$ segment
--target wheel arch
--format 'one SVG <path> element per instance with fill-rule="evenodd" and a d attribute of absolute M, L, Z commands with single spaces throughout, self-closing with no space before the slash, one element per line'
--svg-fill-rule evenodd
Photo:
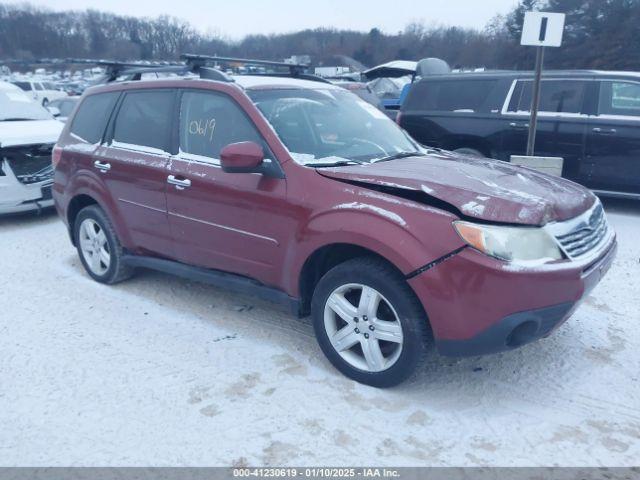
<path fill-rule="evenodd" d="M 313 251 L 306 259 L 303 264 L 298 277 L 299 304 L 301 317 L 310 314 L 311 300 L 316 287 L 321 278 L 330 270 L 334 267 L 351 259 L 362 257 L 372 257 L 377 258 L 383 261 L 404 277 L 405 276 L 400 269 L 390 260 L 381 254 L 369 248 L 352 243 L 331 243 L 333 244 L 324 245 Z"/>
<path fill-rule="evenodd" d="M 488 158 L 492 158 L 494 156 L 490 141 L 482 137 L 470 135 L 454 135 L 445 139 L 443 143 L 445 149 L 450 150 L 455 150 L 465 148 L 477 150 Z"/>

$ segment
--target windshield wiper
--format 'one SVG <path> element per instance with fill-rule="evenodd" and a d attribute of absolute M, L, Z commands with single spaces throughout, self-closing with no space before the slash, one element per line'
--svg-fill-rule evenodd
<path fill-rule="evenodd" d="M 305 164 L 305 166 L 314 167 L 328 167 L 341 166 L 358 165 L 362 165 L 370 163 L 366 162 L 354 160 L 345 160 L 341 161 L 322 163 L 311 163 Z"/>
<path fill-rule="evenodd" d="M 384 157 L 372 160 L 371 163 L 375 163 L 394 160 L 414 156 L 427 156 L 423 153 L 418 151 L 409 152 L 411 151 L 402 151 L 389 156 Z"/>

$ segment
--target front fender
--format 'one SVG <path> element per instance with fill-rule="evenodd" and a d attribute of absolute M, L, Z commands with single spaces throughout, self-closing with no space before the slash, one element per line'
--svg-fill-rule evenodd
<path fill-rule="evenodd" d="M 365 248 L 386 259 L 405 275 L 446 254 L 458 246 L 445 245 L 439 246 L 442 242 L 429 242 L 421 228 L 410 218 L 416 214 L 414 210 L 407 209 L 405 218 L 401 209 L 391 209 L 386 205 L 378 203 L 346 202 L 335 206 L 330 210 L 313 215 L 297 234 L 297 244 L 295 249 L 289 249 L 285 258 L 282 283 L 286 287 L 286 291 L 294 296 L 299 296 L 299 279 L 306 261 L 317 249 L 337 244 L 346 244 Z"/>

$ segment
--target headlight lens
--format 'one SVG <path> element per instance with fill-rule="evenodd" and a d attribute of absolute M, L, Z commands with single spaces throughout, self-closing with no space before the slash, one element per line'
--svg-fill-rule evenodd
<path fill-rule="evenodd" d="M 462 221 L 455 221 L 453 224 L 457 232 L 468 245 L 488 255 L 510 262 L 528 262 L 545 263 L 549 261 L 562 259 L 563 255 L 555 240 L 544 229 L 536 227 L 508 227 L 478 224 Z"/>

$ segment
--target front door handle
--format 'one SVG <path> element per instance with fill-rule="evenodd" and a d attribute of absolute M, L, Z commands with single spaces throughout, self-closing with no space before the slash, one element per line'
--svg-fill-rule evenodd
<path fill-rule="evenodd" d="M 102 173 L 106 173 L 107 172 L 111 169 L 111 165 L 108 163 L 103 163 L 98 160 L 94 161 L 94 167 L 101 171 Z"/>
<path fill-rule="evenodd" d="M 512 128 L 515 129 L 528 129 L 530 125 L 527 123 L 522 123 L 512 122 L 508 125 Z"/>
<path fill-rule="evenodd" d="M 182 190 L 191 186 L 191 181 L 188 179 L 181 179 L 177 178 L 173 175 L 169 175 L 167 178 L 167 182 L 170 184 L 175 185 L 177 190 Z"/>
<path fill-rule="evenodd" d="M 617 134 L 617 130 L 612 128 L 613 129 L 604 129 L 599 127 L 595 127 L 592 131 L 597 134 L 604 135 L 613 135 Z"/>

